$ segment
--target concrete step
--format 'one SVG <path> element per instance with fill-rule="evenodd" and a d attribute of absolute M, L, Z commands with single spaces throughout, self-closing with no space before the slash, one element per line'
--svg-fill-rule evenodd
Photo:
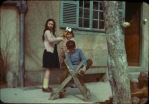
<path fill-rule="evenodd" d="M 129 79 L 134 82 L 138 82 L 138 78 L 140 74 L 140 72 L 129 72 Z"/>

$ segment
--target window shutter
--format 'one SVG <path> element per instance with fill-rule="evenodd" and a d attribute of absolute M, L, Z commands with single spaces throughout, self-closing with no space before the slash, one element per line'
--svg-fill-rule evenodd
<path fill-rule="evenodd" d="M 125 2 L 119 1 L 118 2 L 119 14 L 120 25 L 121 24 L 124 22 L 125 22 Z"/>
<path fill-rule="evenodd" d="M 61 1 L 61 5 L 60 18 L 60 27 L 64 27 L 62 28 L 69 27 L 74 28 L 78 27 L 78 6 L 79 2 L 77 1 Z"/>

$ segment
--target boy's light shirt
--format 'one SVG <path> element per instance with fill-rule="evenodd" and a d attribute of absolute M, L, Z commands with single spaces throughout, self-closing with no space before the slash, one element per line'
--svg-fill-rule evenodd
<path fill-rule="evenodd" d="M 87 66 L 87 62 L 86 58 L 83 53 L 82 50 L 77 48 L 74 53 L 72 53 L 68 52 L 66 55 L 66 57 L 69 63 L 70 63 L 70 67 L 74 70 L 75 70 L 78 64 L 82 61 L 83 61 L 83 66 L 87 67 L 85 66 Z"/>

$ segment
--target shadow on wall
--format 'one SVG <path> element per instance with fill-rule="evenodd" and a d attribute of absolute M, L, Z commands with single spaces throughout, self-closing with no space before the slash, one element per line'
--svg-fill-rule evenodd
<path fill-rule="evenodd" d="M 18 81 L 19 83 L 18 74 L 10 71 L 9 68 L 9 63 L 11 55 L 12 54 L 10 54 L 6 51 L 2 51 L 4 50 L 0 49 L 0 85 L 7 85 L 4 87 L 18 87 L 19 84 Z"/>
<path fill-rule="evenodd" d="M 4 52 L 0 47 L 0 83 L 2 84 L 3 83 L 7 83 L 6 80 L 7 69 L 9 68 L 8 61 L 8 53 L 4 53 Z"/>

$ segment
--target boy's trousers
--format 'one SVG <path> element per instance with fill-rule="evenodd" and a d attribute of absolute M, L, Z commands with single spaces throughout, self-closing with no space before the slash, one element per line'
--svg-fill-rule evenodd
<path fill-rule="evenodd" d="M 69 73 L 68 69 L 64 70 L 64 71 L 61 76 L 60 83 L 61 84 L 67 77 Z M 86 70 L 88 70 L 92 65 L 92 60 L 90 59 L 87 60 L 87 65 Z M 83 80 L 82 76 L 79 76 L 78 78 L 82 86 Z M 66 88 L 68 86 L 63 87 Z"/>

